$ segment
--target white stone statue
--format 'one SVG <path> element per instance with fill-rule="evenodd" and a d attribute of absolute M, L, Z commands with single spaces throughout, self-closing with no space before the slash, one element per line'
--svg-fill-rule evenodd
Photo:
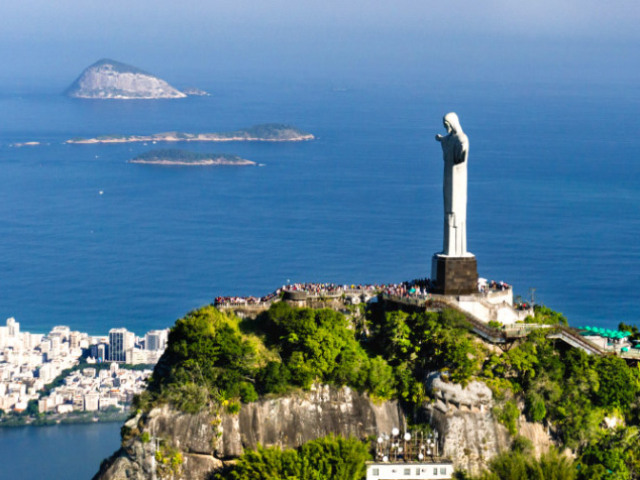
<path fill-rule="evenodd" d="M 471 256 L 467 253 L 466 230 L 467 188 L 467 163 L 469 147 L 469 141 L 462 129 L 457 115 L 453 112 L 445 115 L 443 119 L 443 123 L 448 133 L 446 136 L 436 135 L 436 140 L 440 142 L 443 150 L 444 172 L 443 192 L 444 200 L 444 243 L 442 255 L 456 257 Z"/>

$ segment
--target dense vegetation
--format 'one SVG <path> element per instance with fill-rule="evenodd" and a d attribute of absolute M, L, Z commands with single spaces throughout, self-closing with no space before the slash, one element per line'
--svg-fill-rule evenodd
<path fill-rule="evenodd" d="M 295 309 L 283 302 L 275 304 L 256 320 L 243 320 L 208 307 L 189 313 L 185 318 L 177 321 L 170 333 L 168 348 L 155 369 L 147 392 L 137 399 L 138 406 L 145 407 L 156 401 L 168 401 L 185 412 L 195 412 L 209 405 L 225 405 L 232 410 L 239 408 L 239 401 L 245 402 L 257 400 L 259 394 L 281 394 L 296 388 L 308 389 L 315 382 L 337 385 L 349 385 L 362 391 L 366 390 L 382 398 L 390 398 L 395 393 L 392 369 L 381 357 L 370 357 L 355 337 L 345 316 L 332 310 Z"/>
<path fill-rule="evenodd" d="M 553 449 L 543 455 L 537 460 L 533 455 L 531 442 L 519 436 L 515 441 L 511 451 L 505 452 L 493 458 L 489 463 L 488 471 L 476 478 L 471 477 L 463 473 L 457 475 L 458 480 L 576 480 L 579 472 L 577 465 L 573 460 Z"/>
<path fill-rule="evenodd" d="M 368 447 L 365 443 L 353 438 L 345 438 L 329 436 L 312 441 L 305 444 L 296 450 L 291 449 L 283 450 L 276 447 L 268 448 L 259 447 L 254 451 L 247 451 L 230 470 L 217 476 L 217 480 L 284 480 L 288 479 L 305 480 L 319 480 L 323 479 L 342 480 L 351 480 L 364 478 L 366 470 L 365 461 L 369 459 Z"/>
<path fill-rule="evenodd" d="M 379 354 L 389 362 L 394 371 L 393 381 L 399 397 L 407 404 L 413 405 L 420 404 L 425 399 L 424 380 L 428 372 L 441 371 L 452 381 L 466 385 L 474 374 L 478 372 L 483 353 L 479 343 L 469 334 L 463 315 L 452 310 L 446 310 L 442 312 L 425 312 L 408 314 L 402 311 L 386 312 L 378 308 L 370 313 L 371 336 L 367 343 L 370 350 Z"/>
<path fill-rule="evenodd" d="M 463 316 L 453 311 L 409 313 L 373 307 L 355 321 L 336 311 L 325 309 L 294 308 L 282 301 L 254 319 L 241 319 L 209 307 L 192 312 L 177 322 L 170 334 L 168 348 L 155 370 L 148 391 L 137 399 L 138 407 L 147 408 L 158 402 L 169 402 L 187 413 L 210 407 L 226 407 L 229 412 L 238 411 L 241 403 L 256 400 L 259 395 L 283 394 L 295 389 L 309 389 L 314 382 L 339 386 L 346 385 L 380 399 L 399 398 L 409 413 L 429 397 L 422 382 L 428 373 L 438 371 L 448 379 L 464 385 L 474 379 L 483 380 L 493 390 L 496 401 L 495 416 L 517 437 L 521 405 L 528 420 L 548 425 L 561 448 L 568 447 L 578 454 L 575 463 L 553 453 L 537 462 L 530 461 L 522 447 L 495 459 L 486 479 L 515 478 L 574 478 L 565 474 L 547 477 L 535 472 L 556 468 L 566 471 L 568 463 L 576 479 L 597 478 L 640 478 L 640 405 L 637 399 L 640 389 L 640 372 L 616 356 L 591 356 L 579 350 L 563 346 L 546 337 L 547 331 L 537 331 L 506 352 L 491 348 L 471 334 Z M 263 448 L 246 462 L 291 462 L 295 452 L 278 454 Z M 536 322 L 566 324 L 564 316 L 543 307 L 536 311 Z M 502 477 L 499 469 L 516 468 L 526 476 Z M 616 419 L 621 426 L 616 429 L 604 428 L 605 418 Z M 410 416 L 414 422 L 421 422 L 419 415 Z"/>
<path fill-rule="evenodd" d="M 347 385 L 360 391 L 366 391 L 378 399 L 400 398 L 408 405 L 417 405 L 426 398 L 422 379 L 429 371 L 442 370 L 451 380 L 465 384 L 478 370 L 483 354 L 469 333 L 462 327 L 463 318 L 455 312 L 409 314 L 402 312 L 378 312 L 371 315 L 366 327 L 370 333 L 365 335 L 355 330 L 349 320 L 341 313 L 328 309 L 293 308 L 284 302 L 278 302 L 255 320 L 243 320 L 209 306 L 192 312 L 177 322 L 170 333 L 168 348 L 156 367 L 147 393 L 138 399 L 138 405 L 144 407 L 158 401 L 167 401 L 184 411 L 195 412 L 209 405 L 226 405 L 235 410 L 239 403 L 256 400 L 259 394 L 282 394 L 296 388 L 309 389 L 314 382 L 339 386 Z"/>
<path fill-rule="evenodd" d="M 168 347 L 155 368 L 147 392 L 137 399 L 138 406 L 145 406 L 146 402 L 160 400 L 169 402 L 185 412 L 194 413 L 213 403 L 227 403 L 231 400 L 238 399 L 246 402 L 256 400 L 257 396 L 254 386 L 254 374 L 265 361 L 256 345 L 257 339 L 242 334 L 239 328 L 239 319 L 234 316 L 228 316 L 212 307 L 207 307 L 191 312 L 182 319 L 178 320 L 170 332 Z"/>
<path fill-rule="evenodd" d="M 528 324 L 529 323 L 534 323 L 550 325 L 560 325 L 567 326 L 568 322 L 567 318 L 561 313 L 555 311 L 543 305 L 534 305 L 534 316 L 528 316 L 526 320 Z"/>
<path fill-rule="evenodd" d="M 630 368 L 623 359 L 613 356 L 601 356 L 588 355 L 581 350 L 570 348 L 558 348 L 540 332 L 529 336 L 527 341 L 501 355 L 491 355 L 484 364 L 481 374 L 493 388 L 499 397 L 524 398 L 525 414 L 530 421 L 552 423 L 564 444 L 573 449 L 581 448 L 598 437 L 605 416 L 615 416 L 632 424 L 638 424 L 638 411 L 637 396 L 640 391 L 640 378 L 637 368 Z"/>
<path fill-rule="evenodd" d="M 537 459 L 533 456 L 531 442 L 521 437 L 516 437 L 511 450 L 501 453 L 489 462 L 488 471 L 477 477 L 472 477 L 463 472 L 459 472 L 456 477 L 459 480 L 630 480 L 640 478 L 640 438 L 636 427 L 622 428 L 602 434 L 599 439 L 586 447 L 577 459 L 560 454 L 557 449 L 552 449 Z"/>
<path fill-rule="evenodd" d="M 260 319 L 262 323 L 261 327 L 266 333 L 265 344 L 280 357 L 278 361 L 271 361 L 258 375 L 261 393 L 279 393 L 284 391 L 291 385 L 307 389 L 315 382 L 337 385 L 348 385 L 362 391 L 366 390 L 379 397 L 391 398 L 395 392 L 393 386 L 392 370 L 381 356 L 371 357 L 357 340 L 346 317 L 340 313 L 332 310 L 294 309 L 284 302 L 275 303 Z"/>

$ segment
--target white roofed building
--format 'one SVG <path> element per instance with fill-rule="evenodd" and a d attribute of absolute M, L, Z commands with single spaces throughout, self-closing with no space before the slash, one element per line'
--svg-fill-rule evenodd
<path fill-rule="evenodd" d="M 366 480 L 428 480 L 451 479 L 454 472 L 453 463 L 449 461 L 435 461 L 431 462 L 398 462 L 368 463 L 367 466 Z"/>

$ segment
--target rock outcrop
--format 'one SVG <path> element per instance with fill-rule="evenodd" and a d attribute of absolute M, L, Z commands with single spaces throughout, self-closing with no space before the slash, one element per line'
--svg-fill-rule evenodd
<path fill-rule="evenodd" d="M 254 449 L 258 445 L 292 448 L 317 438 L 331 434 L 361 438 L 391 431 L 393 427 L 403 428 L 406 420 L 396 400 L 376 404 L 365 394 L 361 394 L 346 387 L 340 388 L 321 386 L 309 392 L 302 392 L 279 398 L 266 399 L 243 405 L 238 414 L 204 412 L 192 415 L 178 412 L 166 406 L 133 418 L 125 424 L 122 448 L 104 462 L 94 480 L 143 480 L 155 478 L 194 479 L 206 479 L 249 449 Z M 506 428 L 495 419 L 492 410 L 495 404 L 491 390 L 483 382 L 475 381 L 465 387 L 445 381 L 438 372 L 428 376 L 427 386 L 434 400 L 424 405 L 430 425 L 438 432 L 440 455 L 453 461 L 455 467 L 477 474 L 486 468 L 488 461 L 500 452 L 509 448 L 512 440 Z M 522 415 L 518 422 L 519 434 L 532 441 L 536 456 L 546 451 L 552 444 L 548 430 L 540 424 L 528 423 Z M 157 459 L 158 445 L 164 445 L 181 456 L 179 468 L 171 472 L 163 471 Z"/>
<path fill-rule="evenodd" d="M 85 69 L 75 82 L 67 89 L 66 94 L 74 98 L 93 99 L 150 99 L 173 98 L 183 98 L 187 95 L 173 87 L 165 81 L 132 66 L 104 58 Z"/>
<path fill-rule="evenodd" d="M 311 391 L 274 399 L 267 399 L 244 405 L 238 414 L 220 414 L 203 413 L 192 415 L 176 412 L 168 407 L 156 408 L 146 415 L 140 415 L 128 421 L 124 428 L 125 434 L 122 448 L 103 464 L 94 480 L 152 479 L 162 477 L 156 457 L 157 443 L 165 443 L 180 453 L 182 461 L 173 478 L 194 480 L 209 478 L 212 472 L 223 468 L 226 462 L 242 454 L 246 448 L 253 449 L 259 443 L 264 446 L 296 447 L 316 438 L 332 434 L 362 438 L 403 426 L 404 419 L 395 401 L 375 403 L 365 394 L 361 394 L 346 387 L 340 389 L 324 386 Z"/>
<path fill-rule="evenodd" d="M 548 452 L 551 447 L 555 445 L 551 437 L 549 429 L 540 423 L 528 422 L 523 414 L 518 420 L 518 434 L 523 437 L 528 439 L 532 443 L 534 456 L 538 458 L 544 453 Z"/>
<path fill-rule="evenodd" d="M 509 448 L 511 444 L 511 438 L 506 428 L 495 419 L 492 410 L 495 405 L 492 392 L 483 382 L 475 381 L 469 383 L 466 387 L 445 381 L 439 373 L 432 373 L 427 380 L 427 386 L 435 400 L 426 405 L 427 414 L 431 424 L 439 433 L 441 454 L 453 461 L 456 468 L 464 469 L 476 475 L 486 467 L 489 460 L 502 451 Z M 552 444 L 548 431 L 540 424 L 527 422 L 523 415 L 518 421 L 518 433 L 532 442 L 536 457 L 547 451 Z"/>
<path fill-rule="evenodd" d="M 426 405 L 431 425 L 439 432 L 442 455 L 449 458 L 454 462 L 454 466 L 476 474 L 486 467 L 486 462 L 503 450 L 508 448 L 511 442 L 509 434 L 505 427 L 496 421 L 491 411 L 494 404 L 492 392 L 483 382 L 473 381 L 464 389 L 461 385 L 444 381 L 439 374 L 435 373 L 429 376 L 426 383 L 436 401 Z"/>

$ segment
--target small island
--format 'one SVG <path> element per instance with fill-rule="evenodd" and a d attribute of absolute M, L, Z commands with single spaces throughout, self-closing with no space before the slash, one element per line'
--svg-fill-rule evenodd
<path fill-rule="evenodd" d="M 177 132 L 176 131 L 146 135 L 107 135 L 90 138 L 74 138 L 66 141 L 67 144 L 125 143 L 148 142 L 218 142 L 241 141 L 284 142 L 306 141 L 315 139 L 314 135 L 289 125 L 272 123 L 257 125 L 247 128 L 229 132 L 211 133 L 198 133 L 200 134 Z"/>
<path fill-rule="evenodd" d="M 10 144 L 10 147 L 15 147 L 32 146 L 36 146 L 41 145 L 41 143 L 37 141 L 30 141 L 26 142 L 18 142 Z"/>
<path fill-rule="evenodd" d="M 212 95 L 208 92 L 197 87 L 187 87 L 182 90 L 183 93 L 188 96 L 210 96 Z"/>
<path fill-rule="evenodd" d="M 139 155 L 130 160 L 129 163 L 171 166 L 256 166 L 255 162 L 240 157 L 235 155 L 216 153 L 200 153 L 177 149 L 161 149 L 150 151 Z"/>

